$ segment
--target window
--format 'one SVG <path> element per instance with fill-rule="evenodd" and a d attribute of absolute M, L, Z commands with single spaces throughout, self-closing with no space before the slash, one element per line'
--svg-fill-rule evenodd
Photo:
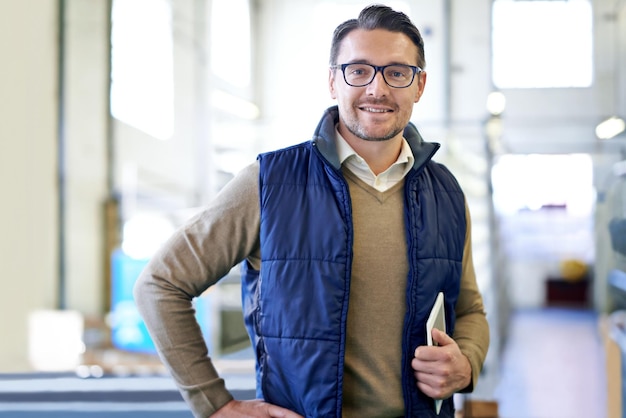
<path fill-rule="evenodd" d="M 492 169 L 493 196 L 494 206 L 499 214 L 509 215 L 528 210 L 535 211 L 544 208 L 552 208 L 556 207 L 564 209 L 568 214 L 578 216 L 591 216 L 593 208 L 593 163 L 591 157 L 586 154 L 546 155 L 503 155 L 498 158 Z"/>
<path fill-rule="evenodd" d="M 169 3 L 164 0 L 114 0 L 112 11 L 112 28 L 111 113 L 115 118 L 159 139 L 167 139 L 172 135 L 174 128 L 174 112 L 173 45 L 171 23 L 171 11 Z"/>
<path fill-rule="evenodd" d="M 248 0 L 213 0 L 211 4 L 211 59 L 211 69 L 216 76 L 236 87 L 243 88 L 248 87 L 251 81 L 251 43 L 250 12 Z"/>
<path fill-rule="evenodd" d="M 593 51 L 592 46 L 592 8 L 589 0 L 551 0 L 537 1 L 495 0 L 493 4 L 492 27 L 492 67 L 494 84 L 499 88 L 547 88 L 570 87 L 589 87 L 592 82 Z"/>

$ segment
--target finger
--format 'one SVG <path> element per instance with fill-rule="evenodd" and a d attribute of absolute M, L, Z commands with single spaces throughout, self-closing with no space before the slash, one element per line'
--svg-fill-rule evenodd
<path fill-rule="evenodd" d="M 434 328 L 433 327 L 432 333 L 432 337 L 434 342 L 436 342 L 439 346 L 443 346 L 447 345 L 454 344 L 454 340 L 448 335 L 444 332 L 438 329 Z"/>
<path fill-rule="evenodd" d="M 273 418 L 303 418 L 302 416 L 294 412 L 284 408 L 276 406 L 277 405 L 270 405 L 267 410 L 269 416 Z"/>
<path fill-rule="evenodd" d="M 417 380 L 416 384 L 419 390 L 427 396 L 432 397 L 433 397 L 433 391 L 431 387 L 426 383 L 422 381 L 418 380 Z"/>
<path fill-rule="evenodd" d="M 441 347 L 433 346 L 418 346 L 414 352 L 414 358 L 424 361 L 436 361 L 438 358 L 438 351 L 440 351 Z"/>
<path fill-rule="evenodd" d="M 425 361 L 415 358 L 411 362 L 411 366 L 415 373 L 419 373 L 418 372 L 430 374 L 436 374 L 437 370 L 437 361 Z"/>
<path fill-rule="evenodd" d="M 446 385 L 445 380 L 439 376 L 433 375 L 426 373 L 415 373 L 417 382 L 417 386 L 423 393 L 432 398 L 442 398 L 446 396 L 448 389 Z"/>
<path fill-rule="evenodd" d="M 419 390 L 427 396 L 433 398 L 435 398 L 436 394 L 435 390 L 429 385 L 426 383 L 422 381 L 417 381 L 417 386 Z"/>

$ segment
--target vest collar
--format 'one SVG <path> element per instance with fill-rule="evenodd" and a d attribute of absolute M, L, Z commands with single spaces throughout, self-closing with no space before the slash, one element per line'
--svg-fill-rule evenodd
<path fill-rule="evenodd" d="M 341 166 L 335 144 L 335 126 L 339 120 L 339 112 L 337 106 L 332 106 L 325 111 L 316 129 L 311 143 L 319 150 L 322 155 L 335 169 L 339 170 Z M 425 142 L 417 129 L 413 123 L 410 121 L 404 131 L 404 136 L 409 144 L 413 153 L 415 160 L 412 170 L 417 170 L 430 160 L 441 146 L 437 143 Z"/>

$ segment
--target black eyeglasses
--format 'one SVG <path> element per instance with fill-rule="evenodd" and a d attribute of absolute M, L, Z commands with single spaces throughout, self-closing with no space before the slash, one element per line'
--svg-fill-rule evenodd
<path fill-rule="evenodd" d="M 390 87 L 397 88 L 405 88 L 410 86 L 414 82 L 415 75 L 423 71 L 420 67 L 400 64 L 395 64 L 382 66 L 378 66 L 362 63 L 347 63 L 349 64 L 332 65 L 330 69 L 341 69 L 346 83 L 351 86 L 356 87 L 362 87 L 370 84 L 374 79 L 377 72 L 381 72 L 384 80 Z"/>

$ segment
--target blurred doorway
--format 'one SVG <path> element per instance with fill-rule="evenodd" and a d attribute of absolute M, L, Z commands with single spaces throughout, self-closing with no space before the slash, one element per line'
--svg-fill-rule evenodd
<path fill-rule="evenodd" d="M 545 284 L 548 277 L 560 276 L 563 263 L 570 260 L 578 260 L 589 266 L 593 264 L 595 256 L 594 245 L 594 195 L 592 158 L 587 154 L 538 155 L 503 155 L 496 158 L 492 171 L 493 195 L 495 214 L 499 227 L 501 245 L 499 250 L 503 252 L 506 285 L 512 308 L 524 308 L 541 307 L 545 302 Z"/>

